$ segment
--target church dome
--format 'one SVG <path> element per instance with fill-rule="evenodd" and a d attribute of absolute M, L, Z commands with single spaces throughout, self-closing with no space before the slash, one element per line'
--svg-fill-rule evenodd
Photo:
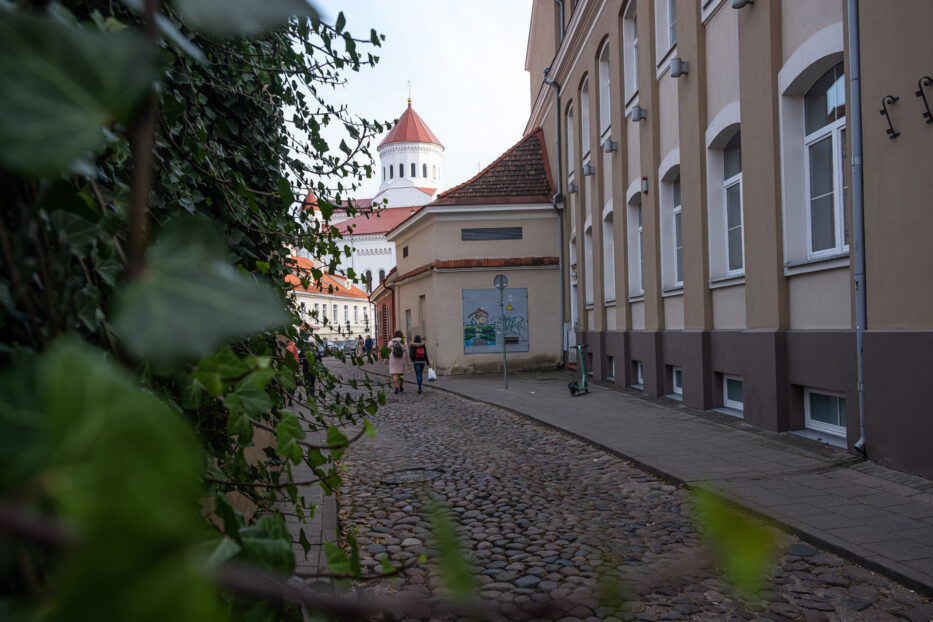
<path fill-rule="evenodd" d="M 443 146 L 419 115 L 415 112 L 411 105 L 411 101 L 409 98 L 408 107 L 391 130 L 377 147 L 381 148 L 392 143 L 402 143 L 407 142 L 435 144 L 443 148 Z"/>

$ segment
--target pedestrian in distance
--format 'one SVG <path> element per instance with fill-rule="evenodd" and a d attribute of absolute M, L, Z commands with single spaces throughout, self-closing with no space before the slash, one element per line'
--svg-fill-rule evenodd
<path fill-rule="evenodd" d="M 365 352 L 365 345 L 363 339 L 361 335 L 359 335 L 356 344 L 356 355 L 362 357 Z"/>
<path fill-rule="evenodd" d="M 388 346 L 390 353 L 388 358 L 389 374 L 391 375 L 393 387 L 396 394 L 404 391 L 404 373 L 410 362 L 409 353 L 405 347 L 403 333 L 399 330 L 395 331 L 393 339 L 389 341 Z"/>
<path fill-rule="evenodd" d="M 364 344 L 365 350 L 367 357 L 373 349 L 374 345 L 374 341 L 371 336 L 367 334 Z"/>
<path fill-rule="evenodd" d="M 409 356 L 414 369 L 418 387 L 418 393 L 422 394 L 423 372 L 426 366 L 430 364 L 428 355 L 426 350 L 426 346 L 422 341 L 420 335 L 416 335 L 409 349 Z"/>

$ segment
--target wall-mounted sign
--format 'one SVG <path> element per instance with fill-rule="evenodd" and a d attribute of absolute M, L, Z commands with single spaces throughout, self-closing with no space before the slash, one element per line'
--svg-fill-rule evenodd
<path fill-rule="evenodd" d="M 507 352 L 529 352 L 529 338 L 527 288 L 509 288 L 504 291 L 504 326 L 499 310 L 499 292 L 494 288 L 488 289 L 462 289 L 462 310 L 464 354 L 481 354 L 502 352 L 500 339 L 504 339 Z"/>

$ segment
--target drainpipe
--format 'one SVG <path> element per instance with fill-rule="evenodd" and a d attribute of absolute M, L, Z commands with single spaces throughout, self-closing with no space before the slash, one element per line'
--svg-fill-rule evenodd
<path fill-rule="evenodd" d="M 543 83 L 554 88 L 555 132 L 557 184 L 556 192 L 552 198 L 552 204 L 558 216 L 559 266 L 560 282 L 560 324 L 561 346 L 561 366 L 565 368 L 567 363 L 565 342 L 566 334 L 566 315 L 565 310 L 566 290 L 564 274 L 563 215 L 562 170 L 560 108 L 560 86 L 547 78 L 550 66 L 543 70 Z M 561 15 L 563 15 L 563 6 L 561 2 Z"/>
<path fill-rule="evenodd" d="M 866 309 L 867 301 L 865 275 L 864 199 L 863 194 L 862 127 L 861 93 L 860 86 L 860 38 L 858 0 L 848 0 L 849 77 L 851 112 L 851 158 L 853 212 L 853 245 L 855 257 L 855 289 L 858 398 L 860 437 L 853 447 L 867 458 L 866 445 L 864 384 L 863 335 L 866 325 Z"/>
<path fill-rule="evenodd" d="M 563 0 L 554 0 L 559 5 L 560 33 L 560 42 L 562 42 L 564 37 L 565 23 L 564 3 Z"/>

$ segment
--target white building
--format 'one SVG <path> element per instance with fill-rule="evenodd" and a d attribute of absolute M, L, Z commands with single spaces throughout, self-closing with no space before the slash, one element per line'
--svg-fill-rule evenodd
<path fill-rule="evenodd" d="M 352 200 L 361 213 L 352 218 L 342 219 L 335 213 L 332 223 L 338 226 L 344 238 L 343 243 L 351 248 L 350 256 L 341 258 L 338 271 L 345 274 L 352 270 L 367 291 L 371 292 L 396 265 L 396 245 L 385 237 L 388 232 L 433 199 L 441 188 L 443 145 L 413 108 L 409 98 L 408 107 L 378 146 L 382 182 L 376 196 L 371 199 Z"/>

